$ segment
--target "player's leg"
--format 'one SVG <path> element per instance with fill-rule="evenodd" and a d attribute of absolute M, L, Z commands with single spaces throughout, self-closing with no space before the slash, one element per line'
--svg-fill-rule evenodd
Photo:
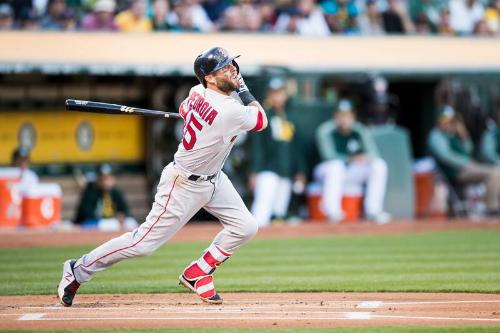
<path fill-rule="evenodd" d="M 332 222 L 338 222 L 343 219 L 344 215 L 341 207 L 341 203 L 345 174 L 345 163 L 340 160 L 333 160 L 320 163 L 315 169 L 314 174 L 316 179 L 322 184 L 323 194 L 321 208 Z"/>
<path fill-rule="evenodd" d="M 383 206 L 386 192 L 388 173 L 387 163 L 382 158 L 375 158 L 369 162 L 369 174 L 367 175 L 366 190 L 364 202 L 365 213 L 367 217 L 377 223 L 382 224 L 389 222 L 391 217 L 388 213 L 384 212 Z"/>
<path fill-rule="evenodd" d="M 58 289 L 59 296 L 64 305 L 70 306 L 79 284 L 89 281 L 95 273 L 99 272 L 124 259 L 144 256 L 150 254 L 174 235 L 199 209 L 206 202 L 210 199 L 212 188 L 209 184 L 205 184 L 200 187 L 191 188 L 187 181 L 179 175 L 170 164 L 163 171 L 152 208 L 144 223 L 132 232 L 128 232 L 107 242 L 75 261 L 67 261 L 64 266 L 63 277 Z"/>
<path fill-rule="evenodd" d="M 219 219 L 225 228 L 217 235 L 212 243 L 199 259 L 191 263 L 183 272 L 180 278 L 181 282 L 185 285 L 189 283 L 187 287 L 194 291 L 206 302 L 218 304 L 222 303 L 222 299 L 215 290 L 212 274 L 217 267 L 230 257 L 232 253 L 242 245 L 249 241 L 257 232 L 258 226 L 257 222 L 246 207 L 243 201 L 226 175 L 221 171 L 214 183 L 214 192 L 211 199 L 204 208 Z"/>
<path fill-rule="evenodd" d="M 274 204 L 273 209 L 273 214 L 280 218 L 284 218 L 287 216 L 289 204 L 290 203 L 292 188 L 292 183 L 290 179 L 283 177 L 279 177 L 279 181 L 276 187 Z"/>
<path fill-rule="evenodd" d="M 254 192 L 254 199 L 251 210 L 260 227 L 267 226 L 271 224 L 271 218 L 276 197 L 279 194 L 278 189 L 280 181 L 280 177 L 276 173 L 268 171 L 258 172 L 256 176 L 256 182 Z"/>

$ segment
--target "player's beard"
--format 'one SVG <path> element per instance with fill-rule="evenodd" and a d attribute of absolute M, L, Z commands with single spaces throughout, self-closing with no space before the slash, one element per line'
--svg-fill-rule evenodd
<path fill-rule="evenodd" d="M 229 94 L 238 89 L 239 88 L 239 84 L 230 78 L 224 77 L 220 77 L 222 78 L 216 78 L 216 82 L 217 88 L 225 93 Z"/>

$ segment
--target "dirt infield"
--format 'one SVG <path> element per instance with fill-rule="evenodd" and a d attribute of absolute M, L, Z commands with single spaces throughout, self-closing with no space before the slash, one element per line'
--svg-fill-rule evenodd
<path fill-rule="evenodd" d="M 500 326 L 500 295 L 483 294 L 365 293 L 225 293 L 225 304 L 216 306 L 204 304 L 191 294 L 79 295 L 72 308 L 61 307 L 54 296 L 16 296 L 0 297 L 0 329 L 70 329 L 89 328 L 93 329 L 130 328 L 281 328 L 314 328 L 378 326 L 481 326 L 486 325 Z"/>
<path fill-rule="evenodd" d="M 460 220 L 443 220 L 414 222 L 410 221 L 399 221 L 385 225 L 375 225 L 367 222 L 348 224 L 333 225 L 328 223 L 303 223 L 299 225 L 291 225 L 279 224 L 258 230 L 257 239 L 310 237 L 340 235 L 400 234 L 450 230 L 489 229 L 500 229 L 500 219 L 475 222 Z M 47 247 L 82 245 L 98 245 L 122 233 L 103 232 L 75 229 L 71 230 L 59 230 L 55 231 L 50 229 L 0 229 L 0 248 Z M 190 223 L 179 231 L 170 242 L 197 241 L 209 241 L 220 231 L 221 227 L 218 223 Z"/>

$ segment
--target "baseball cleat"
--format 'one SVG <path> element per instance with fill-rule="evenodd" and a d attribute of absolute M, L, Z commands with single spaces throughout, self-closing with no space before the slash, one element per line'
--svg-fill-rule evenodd
<path fill-rule="evenodd" d="M 213 283 L 213 275 L 208 275 L 202 276 L 192 280 L 187 278 L 182 274 L 179 277 L 179 284 L 196 293 L 202 301 L 211 304 L 222 304 L 223 300 L 221 296 L 216 292 Z"/>
<path fill-rule="evenodd" d="M 63 271 L 62 278 L 58 286 L 58 296 L 62 304 L 67 307 L 71 306 L 75 295 L 80 285 L 76 280 L 73 269 L 76 260 L 67 260 L 63 266 Z"/>

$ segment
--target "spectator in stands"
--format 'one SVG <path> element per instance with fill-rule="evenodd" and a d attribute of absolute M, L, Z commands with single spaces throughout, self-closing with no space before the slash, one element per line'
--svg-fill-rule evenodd
<path fill-rule="evenodd" d="M 435 31 L 440 21 L 440 14 L 443 8 L 445 1 L 441 0 L 422 0 L 418 1 L 409 1 L 409 9 L 411 16 L 414 21 L 426 22 L 430 25 L 432 30 Z M 418 32 L 418 26 L 417 29 Z"/>
<path fill-rule="evenodd" d="M 488 28 L 488 27 L 485 20 L 483 19 L 482 19 L 477 22 L 476 23 L 473 30 L 473 35 L 478 36 L 491 36 L 492 34 Z"/>
<path fill-rule="evenodd" d="M 229 4 L 233 2 L 232 1 L 224 0 L 206 0 L 202 2 L 202 5 L 207 15 L 212 22 L 216 22 L 222 19 L 226 9 L 231 5 Z"/>
<path fill-rule="evenodd" d="M 261 31 L 264 32 L 272 32 L 272 31 L 277 20 L 276 6 L 274 2 L 275 1 L 267 0 L 269 1 L 265 1 L 261 2 L 259 8 L 262 21 Z"/>
<path fill-rule="evenodd" d="M 366 4 L 365 12 L 359 17 L 358 22 L 361 35 L 375 36 L 376 35 L 382 35 L 386 32 L 384 30 L 382 17 L 377 7 L 377 4 L 375 0 L 368 0 Z"/>
<path fill-rule="evenodd" d="M 323 2 L 321 6 L 326 17 L 327 22 L 331 31 L 334 33 L 350 34 L 358 32 L 357 15 L 358 17 L 358 8 L 353 0 L 338 0 L 336 1 L 330 0 Z"/>
<path fill-rule="evenodd" d="M 25 192 L 35 185 L 39 183 L 39 179 L 36 173 L 29 168 L 30 164 L 30 150 L 24 147 L 18 147 L 12 154 L 11 161 L 11 165 L 20 169 L 21 171 L 21 178 L 20 187 L 21 193 Z"/>
<path fill-rule="evenodd" d="M 491 0 L 489 5 L 485 12 L 485 16 L 484 18 L 488 27 L 489 31 L 494 34 L 499 34 L 500 32 L 500 0 Z"/>
<path fill-rule="evenodd" d="M 129 210 L 122 192 L 116 186 L 116 180 L 109 165 L 105 164 L 99 168 L 97 181 L 88 183 L 81 197 L 75 222 L 85 228 L 97 228 L 101 230 L 111 231 L 123 229 L 132 230 L 138 225 L 136 220 L 130 216 Z"/>
<path fill-rule="evenodd" d="M 114 20 L 114 12 L 116 8 L 116 4 L 114 0 L 97 0 L 93 6 L 92 12 L 86 15 L 82 20 L 81 26 L 82 30 L 89 31 L 117 31 L 118 27 Z"/>
<path fill-rule="evenodd" d="M 424 13 L 419 13 L 415 20 L 415 31 L 417 34 L 424 35 L 430 35 L 432 32 L 432 27 L 430 22 L 428 18 Z"/>
<path fill-rule="evenodd" d="M 241 17 L 240 8 L 236 6 L 231 6 L 226 9 L 223 15 L 223 17 L 220 28 L 220 31 L 235 32 L 240 31 L 242 30 Z"/>
<path fill-rule="evenodd" d="M 35 9 L 31 8 L 26 10 L 21 14 L 19 24 L 19 28 L 23 30 L 32 31 L 38 30 L 40 27 L 39 22 L 39 18 Z"/>
<path fill-rule="evenodd" d="M 126 32 L 148 32 L 152 31 L 152 24 L 150 20 L 146 15 L 147 4 L 146 0 L 133 0 L 130 6 L 127 10 L 121 12 L 115 17 L 115 22 L 120 30 Z"/>
<path fill-rule="evenodd" d="M 250 178 L 250 186 L 254 192 L 254 199 L 252 207 L 252 212 L 261 228 L 270 225 L 273 216 L 279 219 L 287 218 L 288 208 L 292 192 L 292 177 L 294 177 L 295 186 L 305 188 L 305 178 L 304 174 L 305 164 L 301 150 L 301 145 L 298 139 L 297 127 L 292 116 L 287 111 L 287 105 L 288 95 L 284 83 L 281 79 L 275 78 L 270 82 L 264 104 L 269 113 L 268 117 L 270 126 L 270 130 L 261 135 L 252 136 L 252 153 L 253 172 Z"/>
<path fill-rule="evenodd" d="M 168 19 L 170 12 L 170 6 L 168 0 L 154 0 L 152 5 L 153 13 L 152 19 L 153 27 L 153 31 L 167 31 L 172 29 L 172 26 L 169 24 Z"/>
<path fill-rule="evenodd" d="M 431 153 L 436 160 L 440 168 L 450 181 L 457 184 L 462 185 L 472 182 L 484 182 L 486 186 L 486 203 L 488 214 L 495 216 L 500 213 L 500 165 L 494 166 L 479 163 L 473 159 L 472 154 L 473 146 L 468 133 L 460 117 L 456 114 L 454 109 L 450 106 L 445 106 L 438 118 L 434 128 L 429 135 L 428 142 L 429 149 Z"/>
<path fill-rule="evenodd" d="M 58 30 L 60 31 L 65 30 L 68 25 L 67 22 L 67 14 L 68 8 L 65 0 L 49 0 L 48 2 L 46 11 L 40 22 L 40 27 L 44 30 Z"/>
<path fill-rule="evenodd" d="M 9 4 L 0 4 L 0 31 L 3 30 L 12 30 L 14 26 L 14 12 L 12 8 Z"/>
<path fill-rule="evenodd" d="M 330 30 L 321 10 L 316 4 L 314 0 L 299 0 L 297 6 L 281 13 L 278 18 L 275 27 L 275 31 L 279 33 L 294 33 L 305 36 L 326 36 L 330 35 Z"/>
<path fill-rule="evenodd" d="M 383 22 L 384 30 L 389 34 L 405 34 L 414 32 L 414 26 L 412 21 L 408 14 L 405 4 L 400 0 L 388 0 L 388 9 L 382 13 Z"/>
<path fill-rule="evenodd" d="M 448 8 L 444 8 L 441 12 L 440 19 L 437 30 L 438 34 L 451 36 L 455 34 L 455 32 L 452 27 L 451 24 L 450 11 Z"/>
<path fill-rule="evenodd" d="M 452 27 L 454 31 L 461 35 L 470 35 L 474 30 L 475 25 L 484 17 L 484 8 L 480 1 L 474 0 L 451 0 L 449 5 L 450 11 L 450 22 Z"/>
<path fill-rule="evenodd" d="M 242 25 L 242 30 L 246 32 L 260 32 L 262 25 L 262 18 L 261 11 L 255 6 L 250 3 L 242 3 L 241 7 Z"/>
<path fill-rule="evenodd" d="M 175 28 L 175 30 L 182 31 L 187 31 L 210 32 L 214 30 L 214 25 L 201 5 L 199 0 L 176 0 L 174 3 L 174 10 L 169 21 Z"/>
<path fill-rule="evenodd" d="M 337 223 L 344 219 L 345 215 L 341 207 L 342 194 L 360 195 L 365 187 L 364 209 L 366 218 L 380 224 L 389 223 L 391 215 L 383 210 L 384 199 L 388 174 L 386 162 L 379 157 L 378 151 L 373 141 L 367 133 L 365 127 L 357 122 L 351 102 L 347 100 L 340 100 L 334 118 L 320 125 L 317 130 L 316 135 L 318 150 L 323 161 L 315 167 L 314 178 L 322 184 L 323 192 L 322 209 L 332 223 Z"/>
<path fill-rule="evenodd" d="M 481 153 L 483 158 L 485 162 L 495 165 L 500 165 L 500 111 L 497 111 L 496 123 L 492 126 L 486 130 L 482 137 L 481 144 Z"/>

